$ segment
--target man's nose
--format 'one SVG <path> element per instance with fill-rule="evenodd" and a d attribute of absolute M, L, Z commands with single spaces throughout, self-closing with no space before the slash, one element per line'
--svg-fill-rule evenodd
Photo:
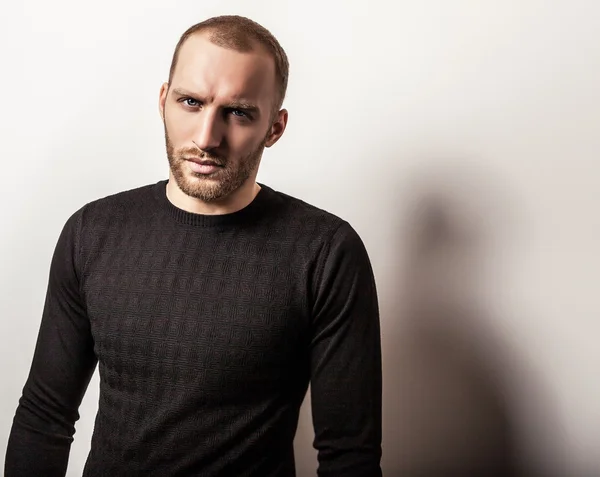
<path fill-rule="evenodd" d="M 198 115 L 199 119 L 197 129 L 194 138 L 194 143 L 202 150 L 209 150 L 214 149 L 221 145 L 224 131 L 223 128 L 223 121 L 219 116 L 217 111 L 205 109 Z"/>

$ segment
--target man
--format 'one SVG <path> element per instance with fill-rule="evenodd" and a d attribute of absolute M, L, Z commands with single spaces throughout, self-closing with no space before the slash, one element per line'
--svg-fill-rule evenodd
<path fill-rule="evenodd" d="M 255 181 L 263 149 L 275 145 L 285 130 L 288 112 L 281 108 L 287 86 L 288 60 L 276 39 L 260 25 L 240 16 L 212 18 L 189 29 L 181 38 L 174 55 L 169 80 L 160 91 L 160 113 L 164 123 L 170 179 L 91 202 L 70 217 L 60 236 L 52 261 L 46 302 L 32 366 L 14 420 L 6 457 L 6 477 L 64 476 L 81 400 L 98 362 L 101 398 L 84 476 L 295 476 L 293 445 L 300 407 L 310 384 L 319 476 L 380 476 L 381 447 L 381 347 L 376 289 L 368 255 L 358 235 L 346 221 Z"/>

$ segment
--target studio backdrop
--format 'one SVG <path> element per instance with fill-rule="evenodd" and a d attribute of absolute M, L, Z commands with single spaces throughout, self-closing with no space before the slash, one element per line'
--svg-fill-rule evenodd
<path fill-rule="evenodd" d="M 282 139 L 264 155 L 258 181 L 348 219 L 362 237 L 371 258 L 379 292 L 383 346 L 384 396 L 383 475 L 451 475 L 447 471 L 507 461 L 530 475 L 577 476 L 600 475 L 600 383 L 598 379 L 600 318 L 600 93 L 600 3 L 593 0 L 315 1 L 52 1 L 3 2 L 0 8 L 0 40 L 2 111 L 0 121 L 1 207 L 0 258 L 0 449 L 3 457 L 14 413 L 29 370 L 44 302 L 50 261 L 60 231 L 69 216 L 87 202 L 167 178 L 168 168 L 157 98 L 179 36 L 188 26 L 214 15 L 234 13 L 250 17 L 267 27 L 280 41 L 289 56 L 288 127 Z M 82 404 L 67 475 L 80 476 L 89 448 L 99 396 L 96 373 Z M 314 475 L 316 467 L 309 399 L 303 405 L 296 441 L 298 477 Z"/>

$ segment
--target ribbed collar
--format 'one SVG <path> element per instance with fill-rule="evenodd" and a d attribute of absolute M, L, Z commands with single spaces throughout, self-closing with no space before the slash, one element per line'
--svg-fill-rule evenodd
<path fill-rule="evenodd" d="M 211 215 L 192 213 L 179 208 L 172 204 L 167 197 L 166 190 L 166 186 L 169 180 L 160 180 L 154 187 L 154 195 L 161 209 L 174 218 L 177 222 L 188 225 L 203 227 L 224 226 L 245 224 L 254 222 L 260 219 L 267 211 L 274 197 L 274 190 L 263 184 L 259 184 L 261 189 L 251 203 L 239 211 L 227 214 Z"/>

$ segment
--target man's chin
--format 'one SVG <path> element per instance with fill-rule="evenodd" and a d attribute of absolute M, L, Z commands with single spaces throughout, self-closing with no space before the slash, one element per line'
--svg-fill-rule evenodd
<path fill-rule="evenodd" d="M 204 178 L 199 181 L 197 180 L 184 181 L 184 183 L 180 185 L 180 189 L 187 195 L 193 198 L 201 200 L 205 202 L 214 202 L 222 199 L 224 195 L 219 183 L 215 181 L 210 181 Z"/>
<path fill-rule="evenodd" d="M 217 176 L 217 174 L 203 175 L 199 176 L 194 174 L 189 176 L 186 176 L 177 181 L 180 189 L 187 195 L 193 198 L 201 200 L 204 202 L 216 202 L 224 199 L 229 195 L 228 191 L 228 187 L 224 184 L 222 179 Z"/>

